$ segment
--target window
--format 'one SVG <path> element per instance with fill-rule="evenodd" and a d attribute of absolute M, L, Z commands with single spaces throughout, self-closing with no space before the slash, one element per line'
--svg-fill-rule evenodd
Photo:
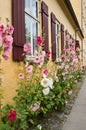
<path fill-rule="evenodd" d="M 58 21 L 56 21 L 56 58 L 57 62 L 59 58 L 59 26 L 60 28 Z"/>
<path fill-rule="evenodd" d="M 38 1 L 36 0 L 25 0 L 25 37 L 26 43 L 29 42 L 31 43 L 31 56 L 33 56 L 35 48 L 36 48 L 36 39 L 35 41 L 37 34 L 38 36 L 38 26 L 39 22 L 38 17 Z"/>
<path fill-rule="evenodd" d="M 14 31 L 14 35 L 12 36 L 14 36 L 13 51 L 13 60 L 16 61 L 23 61 L 24 57 L 23 52 L 23 47 L 26 42 L 30 42 L 31 44 L 31 49 L 32 47 L 31 54 L 33 57 L 34 51 L 36 47 L 35 39 L 39 32 L 38 33 L 39 23 L 39 14 L 38 12 L 39 4 L 41 5 L 41 11 L 40 16 L 41 14 L 42 22 L 42 28 L 43 34 L 46 34 L 45 37 L 44 43 L 47 43 L 45 44 L 44 45 L 44 49 L 47 53 L 48 49 L 48 7 L 42 0 L 41 4 L 40 3 L 38 0 L 12 0 L 12 23 L 15 29 Z M 30 57 L 32 56 L 28 56 L 28 60 Z"/>

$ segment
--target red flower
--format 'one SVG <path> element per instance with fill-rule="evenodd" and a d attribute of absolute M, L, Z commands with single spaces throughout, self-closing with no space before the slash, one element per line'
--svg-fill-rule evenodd
<path fill-rule="evenodd" d="M 50 57 L 51 52 L 49 51 L 47 51 L 48 58 L 49 57 Z"/>
<path fill-rule="evenodd" d="M 41 45 L 43 41 L 41 37 L 39 36 L 37 36 L 36 39 L 37 44 L 40 45 Z"/>
<path fill-rule="evenodd" d="M 13 110 L 11 109 L 8 114 L 8 120 L 12 121 L 16 120 L 16 116 L 17 116 L 16 110 Z"/>

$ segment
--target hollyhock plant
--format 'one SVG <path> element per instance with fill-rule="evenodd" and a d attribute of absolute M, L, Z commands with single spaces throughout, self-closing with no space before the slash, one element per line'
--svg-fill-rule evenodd
<path fill-rule="evenodd" d="M 16 126 L 15 124 L 17 123 L 17 127 L 14 129 L 20 129 L 25 130 L 29 128 L 29 123 L 30 125 L 30 126 L 35 124 L 36 118 L 34 118 L 41 115 L 45 115 L 49 112 L 51 112 L 56 109 L 59 110 L 64 110 L 65 104 L 65 102 L 70 98 L 68 97 L 72 94 L 75 83 L 75 82 L 79 77 L 80 76 L 77 70 L 78 59 L 74 49 L 72 45 L 67 47 L 70 47 L 68 48 L 64 47 L 64 49 L 60 59 L 59 62 L 55 63 L 55 64 L 48 60 L 50 56 L 50 51 L 43 51 L 42 44 L 43 41 L 41 37 L 39 35 L 36 39 L 36 47 L 33 51 L 32 57 L 31 61 L 30 61 L 25 58 L 24 63 L 22 66 L 22 69 L 20 69 L 20 72 L 18 76 L 20 80 L 19 84 L 19 88 L 17 90 L 17 94 L 14 98 L 15 104 L 16 107 L 12 107 L 17 111 L 17 119 L 15 122 L 11 122 L 11 124 L 14 123 L 13 126 Z M 31 54 L 31 50 L 32 50 L 31 46 L 32 44 L 28 42 L 24 46 L 24 54 L 29 55 L 27 54 Z M 15 120 L 11 114 L 9 114 L 9 120 Z M 49 66 L 50 64 L 50 68 Z"/>
<path fill-rule="evenodd" d="M 8 60 L 10 56 L 10 54 L 12 50 L 13 37 L 12 36 L 14 29 L 12 25 L 10 27 L 7 22 L 7 25 L 3 23 L 1 23 L 0 26 L 0 64 L 2 59 L 2 58 L 6 60 Z M 1 78 L 2 67 L 1 69 L 0 67 L 0 117 L 1 115 L 1 111 L 2 113 L 1 108 L 1 104 L 2 106 L 1 99 L 3 98 L 2 91 L 2 82 L 4 79 L 5 78 Z M 8 32 L 9 29 L 7 28 L 11 28 L 11 31 Z M 10 115 L 9 118 L 10 120 Z"/>

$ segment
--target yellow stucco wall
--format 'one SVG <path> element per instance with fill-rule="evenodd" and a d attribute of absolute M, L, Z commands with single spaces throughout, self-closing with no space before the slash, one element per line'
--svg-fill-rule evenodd
<path fill-rule="evenodd" d="M 5 78 L 3 83 L 2 86 L 3 90 L 4 90 L 3 92 L 4 100 L 2 100 L 3 104 L 11 103 L 13 101 L 11 100 L 14 95 L 16 94 L 15 91 L 18 86 L 17 83 L 17 75 L 18 67 L 19 67 L 17 63 L 12 61 L 12 55 L 11 53 L 10 59 L 8 61 L 2 60 L 2 62 L 1 66 L 3 70 L 4 75 L 4 79 Z M 67 29 L 70 34 L 75 38 L 75 30 L 74 28 L 76 27 L 73 22 L 69 14 L 66 15 L 66 14 L 68 11 L 64 6 L 64 4 L 62 8 L 61 8 L 58 2 L 60 0 L 44 0 L 47 5 L 48 5 L 49 9 L 49 46 L 51 50 L 51 26 L 50 13 L 52 12 L 54 13 L 56 17 L 59 22 L 64 24 L 65 28 L 65 30 Z M 5 2 L 2 0 L 0 0 L 0 17 L 2 17 L 2 22 L 5 22 L 5 18 L 9 18 L 11 24 L 11 15 L 12 17 L 11 10 L 11 2 L 13 1 L 9 0 L 5 0 Z M 65 14 L 64 12 L 65 9 Z M 72 22 L 72 26 L 71 24 Z M 41 20 L 41 17 L 40 18 Z M 61 37 L 60 38 L 61 40 Z"/>
<path fill-rule="evenodd" d="M 81 27 L 81 1 L 83 0 L 70 0 L 71 3 L 76 15 L 80 25 Z"/>
<path fill-rule="evenodd" d="M 0 65 L 3 71 L 4 78 L 4 82 L 2 84 L 2 89 L 4 90 L 3 93 L 4 100 L 2 100 L 3 104 L 11 103 L 12 100 L 11 99 L 15 94 L 15 89 L 17 88 L 17 84 L 16 80 L 17 78 L 16 74 L 17 70 L 18 67 L 16 63 L 12 61 L 12 55 L 10 55 L 10 59 L 7 61 L 6 62 L 3 58 L 1 64 L 2 65 Z M 12 17 L 11 12 L 11 2 L 13 1 L 9 0 L 4 0 L 6 1 L 0 0 L 0 14 L 1 20 L 0 22 L 2 23 L 6 23 L 5 17 L 6 19 L 7 17 L 10 21 L 11 24 L 11 15 Z"/>
<path fill-rule="evenodd" d="M 53 0 L 53 2 L 52 4 L 52 0 L 44 0 L 47 5 L 48 5 L 49 11 L 49 17 L 50 15 L 50 14 L 52 11 L 55 15 L 58 21 L 64 25 L 65 31 L 67 29 L 70 34 L 71 34 L 74 39 L 76 38 L 76 35 L 77 35 L 77 38 L 80 42 L 81 43 L 82 38 L 80 38 L 79 34 L 78 34 L 74 34 L 76 33 L 75 30 L 77 29 L 76 25 L 75 25 L 73 20 L 70 15 L 67 9 L 64 4 L 64 2 L 63 4 L 61 0 Z M 51 28 L 50 17 L 49 18 L 49 42 L 51 45 Z M 78 17 L 81 18 L 81 16 Z M 76 8 L 78 9 L 79 7 Z M 79 6 L 81 5 L 77 5 Z"/>

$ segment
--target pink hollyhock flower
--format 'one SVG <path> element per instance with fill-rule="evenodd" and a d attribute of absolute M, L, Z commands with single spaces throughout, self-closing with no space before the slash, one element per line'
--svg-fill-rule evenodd
<path fill-rule="evenodd" d="M 69 40 L 70 45 L 72 45 L 73 40 L 72 39 L 71 37 Z"/>
<path fill-rule="evenodd" d="M 2 36 L 0 34 L 0 48 L 2 45 Z"/>
<path fill-rule="evenodd" d="M 37 44 L 40 45 L 41 45 L 43 41 L 41 37 L 39 36 L 37 36 L 36 39 Z"/>
<path fill-rule="evenodd" d="M 25 74 L 21 73 L 17 76 L 21 79 L 24 79 L 24 75 Z"/>
<path fill-rule="evenodd" d="M 16 116 L 17 116 L 16 110 L 13 110 L 11 109 L 8 114 L 8 119 L 9 121 L 13 121 L 16 120 Z"/>
<path fill-rule="evenodd" d="M 73 50 L 69 52 L 73 55 L 75 55 L 75 51 Z"/>
<path fill-rule="evenodd" d="M 74 82 L 77 83 L 79 81 L 75 80 Z"/>
<path fill-rule="evenodd" d="M 69 67 L 69 65 L 65 65 L 65 69 L 68 69 Z"/>
<path fill-rule="evenodd" d="M 6 29 L 6 25 L 2 23 L 1 25 L 0 23 L 0 32 L 1 34 L 4 33 Z"/>
<path fill-rule="evenodd" d="M 35 103 L 33 106 L 32 111 L 34 111 L 34 112 L 38 110 L 40 108 L 39 104 Z"/>
<path fill-rule="evenodd" d="M 64 62 L 67 62 L 69 60 L 68 57 L 69 56 L 65 56 Z"/>
<path fill-rule="evenodd" d="M 79 46 L 78 48 L 77 46 L 76 51 L 79 52 L 80 50 Z"/>
<path fill-rule="evenodd" d="M 9 53 L 11 52 L 12 48 L 13 47 L 8 48 L 10 47 L 6 48 L 5 49 L 3 52 L 3 56 L 5 60 L 8 60 L 9 58 Z"/>
<path fill-rule="evenodd" d="M 34 52 L 34 57 L 38 55 L 38 53 L 36 49 Z"/>
<path fill-rule="evenodd" d="M 44 55 L 41 55 L 40 58 L 40 62 L 44 62 Z"/>
<path fill-rule="evenodd" d="M 70 51 L 74 51 L 74 47 L 70 47 Z"/>
<path fill-rule="evenodd" d="M 71 89 L 68 93 L 69 96 L 72 95 L 72 91 Z"/>
<path fill-rule="evenodd" d="M 47 76 L 49 73 L 50 72 L 46 69 L 42 71 L 42 74 Z"/>
<path fill-rule="evenodd" d="M 67 41 L 68 43 L 69 38 L 67 34 L 64 39 L 66 43 Z"/>
<path fill-rule="evenodd" d="M 0 82 L 3 82 L 4 80 L 4 76 L 2 74 L 0 77 Z"/>
<path fill-rule="evenodd" d="M 13 38 L 9 35 L 6 35 L 4 38 L 4 39 L 3 43 L 4 47 L 10 47 L 11 46 L 13 42 Z"/>
<path fill-rule="evenodd" d="M 28 79 L 32 78 L 31 77 L 28 73 L 27 78 Z"/>
<path fill-rule="evenodd" d="M 9 59 L 9 55 L 3 55 L 3 57 L 6 61 L 7 60 Z"/>
<path fill-rule="evenodd" d="M 36 63 L 40 63 L 40 57 L 39 56 L 35 56 L 33 62 Z"/>
<path fill-rule="evenodd" d="M 68 92 L 65 90 L 63 90 L 63 94 L 66 94 Z"/>
<path fill-rule="evenodd" d="M 27 67 L 26 70 L 28 73 L 31 73 L 33 69 L 33 66 L 31 65 Z"/>
<path fill-rule="evenodd" d="M 12 50 L 12 46 L 11 46 L 4 48 L 4 49 L 3 53 L 8 55 Z"/>
<path fill-rule="evenodd" d="M 44 56 L 46 56 L 46 52 L 44 51 L 42 51 L 42 56 L 46 57 Z"/>
<path fill-rule="evenodd" d="M 24 43 L 24 52 L 28 54 L 31 54 L 31 44 L 30 43 L 26 43 L 25 45 Z"/>
<path fill-rule="evenodd" d="M 65 56 L 65 54 L 63 54 L 62 53 L 61 58 L 64 58 Z"/>
<path fill-rule="evenodd" d="M 12 25 L 8 27 L 7 31 L 11 36 L 13 34 L 14 28 Z"/>

